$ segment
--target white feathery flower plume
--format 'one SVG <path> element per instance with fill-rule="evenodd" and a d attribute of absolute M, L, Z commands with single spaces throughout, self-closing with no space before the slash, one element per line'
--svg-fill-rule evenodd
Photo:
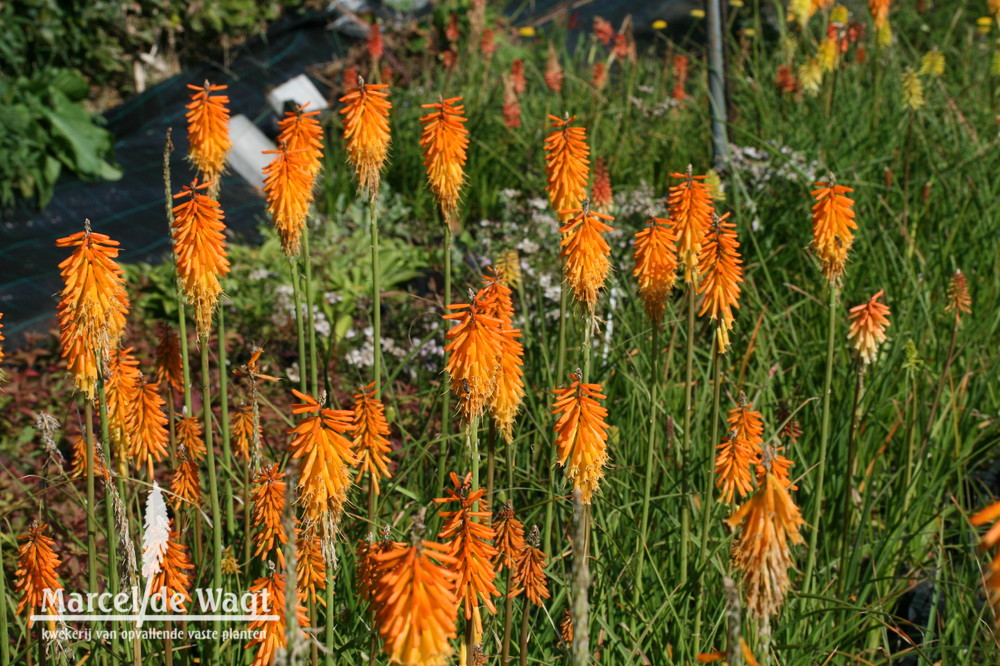
<path fill-rule="evenodd" d="M 170 521 L 162 492 L 155 480 L 146 504 L 144 524 L 142 566 L 142 574 L 146 579 L 146 587 L 142 607 L 138 621 L 137 626 L 141 626 L 145 610 L 152 591 L 153 578 L 161 571 L 162 560 L 167 551 L 170 532 Z"/>

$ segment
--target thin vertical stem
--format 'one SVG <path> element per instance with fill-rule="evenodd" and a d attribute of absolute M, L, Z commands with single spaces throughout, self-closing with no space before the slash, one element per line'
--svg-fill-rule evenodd
<path fill-rule="evenodd" d="M 317 397 L 320 391 L 319 386 L 319 368 L 313 308 L 314 298 L 313 293 L 311 263 L 311 256 L 309 240 L 310 235 L 308 222 L 304 226 L 302 235 L 303 251 L 300 257 L 304 266 L 305 284 L 305 295 L 308 331 L 310 383 L 312 394 Z"/>
<path fill-rule="evenodd" d="M 218 312 L 218 335 L 220 420 L 223 455 L 222 468 L 233 479 L 234 461 L 231 450 L 229 413 L 228 404 L 227 347 L 224 308 L 224 302 L 220 301 Z M 225 492 L 227 531 L 231 535 L 235 529 L 236 524 L 234 508 L 233 483 L 224 482 Z"/>
<path fill-rule="evenodd" d="M 183 292 L 179 274 L 177 274 L 176 281 L 179 337 L 181 346 L 182 370 L 184 385 L 184 396 L 185 416 L 191 416 L 193 412 L 192 404 L 190 370 L 186 326 L 185 298 Z M 170 166 L 170 154 L 173 149 L 171 138 L 172 128 L 168 128 L 166 134 L 163 155 L 163 174 L 165 197 L 165 210 L 169 230 L 173 230 L 174 220 L 172 204 L 173 199 L 171 187 Z"/>
<path fill-rule="evenodd" d="M 861 414 L 859 409 L 861 396 L 863 389 L 863 381 L 865 369 L 864 365 L 859 365 L 856 376 L 854 396 L 851 414 L 851 420 L 848 437 L 848 459 L 846 471 L 846 476 L 842 500 L 841 550 L 840 557 L 838 590 L 842 593 L 845 589 L 846 575 L 846 565 L 852 527 L 851 494 L 856 467 L 857 431 L 860 425 Z"/>
<path fill-rule="evenodd" d="M 334 593 L 335 577 L 331 567 L 327 566 L 326 595 L 326 604 L 325 608 L 326 622 L 325 630 L 326 628 L 325 645 L 332 646 L 335 642 L 335 606 Z M 375 654 L 377 647 L 377 635 L 373 626 L 373 629 L 369 659 L 370 664 L 375 664 Z M 334 666 L 334 658 L 335 654 L 333 650 L 327 650 L 325 658 L 325 666 Z"/>
<path fill-rule="evenodd" d="M 489 420 L 488 437 L 487 486 L 485 497 L 486 506 L 490 507 L 494 506 L 494 487 L 495 465 L 495 454 L 497 434 L 495 420 L 491 418 Z"/>
<path fill-rule="evenodd" d="M 566 327 L 568 303 L 568 292 L 564 283 L 560 290 L 559 330 L 556 378 L 557 385 L 562 382 L 565 374 L 566 342 Z M 547 490 L 545 518 L 543 536 L 543 552 L 551 553 L 551 535 L 553 530 L 554 512 L 555 478 L 555 472 L 554 467 L 550 462 L 545 465 L 548 486 Z"/>
<path fill-rule="evenodd" d="M 450 428 L 450 391 L 446 388 L 442 397 L 441 408 L 441 440 L 439 452 L 437 487 L 437 496 L 442 496 L 447 470 L 448 443 Z M 451 287 L 452 277 L 451 254 L 452 232 L 446 222 L 444 226 L 444 314 L 450 313 L 448 307 L 451 303 Z M 448 329 L 445 325 L 445 334 Z"/>
<path fill-rule="evenodd" d="M 684 426 L 682 442 L 679 453 L 679 460 L 682 477 L 682 505 L 681 526 L 682 536 L 680 558 L 681 558 L 680 585 L 686 584 L 688 576 L 688 562 L 690 546 L 691 494 L 688 465 L 691 442 L 691 428 L 693 405 L 693 381 L 695 309 L 695 283 L 691 282 L 687 284 L 688 316 L 687 323 Z"/>
<path fill-rule="evenodd" d="M 251 470 L 250 454 L 249 450 L 247 457 L 243 462 L 244 517 L 244 566 L 249 568 L 252 556 L 252 545 L 253 541 L 251 524 L 252 520 Z M 248 576 L 248 583 L 253 581 L 253 576 Z"/>
<path fill-rule="evenodd" d="M 822 514 L 825 475 L 827 464 L 827 454 L 830 436 L 832 380 L 836 330 L 838 291 L 837 286 L 831 283 L 829 293 L 829 317 L 827 355 L 823 394 L 821 433 L 818 462 L 818 476 L 810 525 L 811 529 L 808 558 L 803 581 L 803 591 L 811 591 L 812 575 L 816 564 L 819 527 L 819 521 Z"/>
<path fill-rule="evenodd" d="M 467 427 L 467 437 L 471 458 L 472 486 L 472 491 L 478 490 L 480 486 L 479 479 L 480 474 L 479 437 L 479 416 L 475 415 L 471 420 Z"/>
<path fill-rule="evenodd" d="M 641 527 L 638 537 L 636 569 L 632 603 L 637 606 L 643 590 L 643 577 L 648 534 L 649 514 L 654 462 L 654 456 L 657 446 L 657 431 L 656 422 L 659 379 L 661 374 L 658 370 L 657 356 L 659 347 L 658 343 L 659 325 L 653 325 L 650 359 L 650 399 L 649 432 L 645 467 Z"/>
<path fill-rule="evenodd" d="M 288 258 L 293 290 L 293 298 L 296 320 L 299 361 L 299 390 L 303 393 L 307 393 L 308 389 L 307 382 L 307 371 L 306 340 L 305 327 L 301 300 L 301 286 L 299 282 L 299 273 L 295 257 Z"/>
<path fill-rule="evenodd" d="M 702 612 L 707 591 L 705 587 L 705 577 L 709 548 L 709 536 L 712 525 L 712 516 L 714 505 L 714 475 L 709 472 L 703 499 L 703 513 L 702 530 L 700 546 L 699 591 L 696 601 L 695 636 L 700 635 L 702 620 Z M 713 334 L 713 408 L 711 422 L 711 437 L 707 450 L 712 451 L 719 441 L 719 423 L 721 392 L 721 356 L 717 345 L 714 341 L 718 338 Z"/>
<path fill-rule="evenodd" d="M 513 599 L 510 595 L 512 579 L 512 571 L 508 565 L 506 575 L 504 614 L 504 629 L 502 647 L 501 666 L 507 666 L 510 661 L 510 645 L 512 636 L 513 622 Z"/>
<path fill-rule="evenodd" d="M 530 630 L 530 622 L 531 606 L 529 601 L 525 599 L 521 628 L 520 645 L 519 662 L 520 666 L 526 666 L 528 657 L 528 642 Z"/>
<path fill-rule="evenodd" d="M 379 238 L 377 207 L 377 193 L 373 193 L 369 201 L 369 211 L 371 246 L 372 270 L 373 329 L 373 362 L 375 382 L 375 397 L 381 397 L 382 385 L 381 317 L 381 304 Z"/>
<path fill-rule="evenodd" d="M 87 534 L 88 564 L 88 585 L 91 592 L 97 592 L 97 550 L 96 543 L 97 525 L 95 511 L 96 496 L 94 463 L 95 459 L 95 439 L 93 425 L 93 410 L 91 402 L 88 398 L 84 397 L 85 405 L 84 415 L 86 432 L 86 458 Z M 113 530 L 109 529 L 107 537 L 109 544 L 112 538 Z M 107 497 L 105 501 L 111 501 Z M 111 557 L 109 548 L 109 558 Z"/>
<path fill-rule="evenodd" d="M 210 495 L 210 506 L 212 522 L 213 553 L 212 562 L 212 583 L 214 589 L 221 589 L 222 583 L 221 561 L 222 557 L 222 541 L 221 510 L 220 506 L 213 439 L 213 430 L 211 406 L 211 387 L 209 359 L 208 339 L 201 341 L 202 386 L 203 390 L 202 400 L 203 404 L 204 434 Z"/>

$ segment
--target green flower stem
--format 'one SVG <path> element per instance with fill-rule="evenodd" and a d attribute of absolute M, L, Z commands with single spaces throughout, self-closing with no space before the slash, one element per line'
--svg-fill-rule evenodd
<path fill-rule="evenodd" d="M 222 467 L 231 481 L 224 483 L 225 491 L 226 528 L 228 534 L 233 535 L 236 526 L 233 491 L 234 469 L 234 461 L 231 450 L 228 397 L 227 353 L 224 303 L 220 302 L 218 309 L 219 388 L 220 411 L 220 425 L 223 454 Z"/>
<path fill-rule="evenodd" d="M 807 593 L 812 590 L 812 579 L 817 557 L 817 548 L 820 518 L 822 514 L 825 474 L 827 466 L 827 455 L 830 437 L 832 380 L 836 330 L 838 291 L 836 285 L 830 285 L 829 294 L 829 315 L 827 355 L 823 394 L 821 433 L 818 462 L 818 477 L 815 489 L 815 496 L 810 524 L 811 531 L 807 564 L 805 569 L 802 590 Z"/>

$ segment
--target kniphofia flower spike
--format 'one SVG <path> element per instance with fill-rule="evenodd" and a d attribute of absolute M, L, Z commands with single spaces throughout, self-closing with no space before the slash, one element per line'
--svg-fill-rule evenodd
<path fill-rule="evenodd" d="M 229 263 L 226 250 L 224 216 L 219 204 L 215 199 L 201 191 L 211 187 L 211 182 L 199 184 L 197 180 L 189 186 L 185 186 L 173 197 L 182 201 L 173 208 L 174 219 L 172 235 L 178 273 L 187 302 L 194 308 L 199 339 L 206 341 L 210 332 L 213 314 L 222 291 L 221 279 L 229 273 Z"/>
<path fill-rule="evenodd" d="M 190 148 L 189 155 L 191 160 L 195 165 L 203 181 L 217 183 L 223 171 L 227 153 L 232 145 L 229 132 L 229 99 L 227 95 L 212 94 L 227 89 L 227 85 L 214 85 L 205 80 L 203 86 L 187 85 L 194 92 L 191 96 L 191 102 L 187 105 L 188 137 Z"/>
<path fill-rule="evenodd" d="M 424 164 L 431 190 L 440 206 L 444 219 L 454 230 L 457 226 L 456 214 L 465 177 L 464 170 L 468 145 L 468 131 L 465 126 L 464 106 L 456 103 L 461 101 L 462 97 L 454 97 L 431 104 L 424 104 L 421 108 L 433 110 L 419 120 L 423 126 L 420 143 L 424 156 Z"/>
<path fill-rule="evenodd" d="M 358 178 L 359 190 L 366 192 L 372 198 L 377 196 L 380 183 L 380 175 L 387 158 L 390 140 L 389 113 L 392 104 L 388 101 L 388 84 L 367 84 L 359 75 L 357 87 L 350 90 L 338 100 L 345 104 L 340 113 L 344 115 L 344 128 L 343 133 L 349 162 L 355 168 Z"/>
<path fill-rule="evenodd" d="M 90 231 L 88 220 L 85 230 L 57 240 L 56 247 L 73 247 L 72 255 L 59 264 L 64 286 L 58 306 L 61 355 L 65 360 L 77 388 L 93 400 L 98 374 L 98 353 L 106 361 L 124 333 L 129 302 L 125 287 L 125 273 L 116 261 L 119 243 L 105 235 Z"/>

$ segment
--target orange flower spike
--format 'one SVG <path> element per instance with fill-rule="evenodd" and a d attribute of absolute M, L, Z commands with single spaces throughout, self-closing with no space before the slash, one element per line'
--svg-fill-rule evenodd
<path fill-rule="evenodd" d="M 873 18 L 874 26 L 876 32 L 881 29 L 888 22 L 891 0 L 869 0 L 869 8 Z"/>
<path fill-rule="evenodd" d="M 706 175 L 696 176 L 692 175 L 692 168 L 689 164 L 686 173 L 672 173 L 670 177 L 682 179 L 684 181 L 670 187 L 667 201 L 670 212 L 670 219 L 679 243 L 679 258 L 684 270 L 684 283 L 693 284 L 697 281 L 698 261 L 702 244 L 711 225 L 714 211 L 710 189 L 705 181 Z"/>
<path fill-rule="evenodd" d="M 736 438 L 742 441 L 754 454 L 762 453 L 763 437 L 763 419 L 761 413 L 753 408 L 753 404 L 747 402 L 745 394 L 741 392 L 739 396 L 740 406 L 730 410 L 726 418 L 728 426 Z"/>
<path fill-rule="evenodd" d="M 194 507 L 201 506 L 202 495 L 199 465 L 187 456 L 186 451 L 182 450 L 178 466 L 171 476 L 170 487 L 171 496 L 170 500 L 175 511 L 188 504 Z"/>
<path fill-rule="evenodd" d="M 0 362 L 1 364 L 4 358 L 3 343 L 5 339 L 2 333 L 3 326 L 2 322 L 3 314 L 4 313 L 0 312 Z"/>
<path fill-rule="evenodd" d="M 613 204 L 613 196 L 610 177 L 605 158 L 600 158 L 595 162 L 594 181 L 592 191 L 592 207 L 598 212 L 610 214 Z"/>
<path fill-rule="evenodd" d="M 582 127 L 574 127 L 570 125 L 577 117 L 568 115 L 562 120 L 554 116 L 549 116 L 554 130 L 545 140 L 547 188 L 550 201 L 554 209 L 559 212 L 560 219 L 564 221 L 572 216 L 568 211 L 577 210 L 586 197 L 586 190 L 589 177 L 589 156 L 590 150 L 586 142 L 586 130 Z"/>
<path fill-rule="evenodd" d="M 264 188 L 269 216 L 281 239 L 283 252 L 290 258 L 299 254 L 301 238 L 312 199 L 316 174 L 310 174 L 310 165 L 305 151 L 293 151 L 284 141 L 277 150 L 262 152 L 276 157 L 264 168 Z"/>
<path fill-rule="evenodd" d="M 524 349 L 518 339 L 521 335 L 521 330 L 513 327 L 514 308 L 511 289 L 507 285 L 503 274 L 495 271 L 490 275 L 483 276 L 484 286 L 476 296 L 475 300 L 484 303 L 488 315 L 501 321 L 500 364 L 496 385 L 489 402 L 489 408 L 498 428 L 509 445 L 513 440 L 513 426 L 525 393 L 523 381 L 523 359 Z"/>
<path fill-rule="evenodd" d="M 566 214 L 572 217 L 560 228 L 564 275 L 577 301 L 585 305 L 591 312 L 595 309 L 599 294 L 611 269 L 610 247 L 603 234 L 613 229 L 604 222 L 615 220 L 612 216 L 592 211 L 586 205 L 583 209 L 559 210 L 560 215 Z"/>
<path fill-rule="evenodd" d="M 181 599 L 181 612 L 187 612 L 186 602 L 193 601 L 190 593 L 193 577 L 191 573 L 194 569 L 188 548 L 181 543 L 181 534 L 177 531 L 171 531 L 169 537 L 167 548 L 161 563 L 161 568 L 155 575 L 152 587 L 154 595 L 164 591 L 167 600 L 177 593 Z"/>
<path fill-rule="evenodd" d="M 145 466 L 151 471 L 153 463 L 162 461 L 167 456 L 168 430 L 168 421 L 163 409 L 165 403 L 159 392 L 158 383 L 146 383 L 143 379 L 138 386 L 133 410 L 128 416 L 129 442 L 129 454 L 137 470 Z"/>
<path fill-rule="evenodd" d="M 124 332 L 129 302 L 125 287 L 125 273 L 116 261 L 119 243 L 102 234 L 91 232 L 87 221 L 85 230 L 57 240 L 57 248 L 73 247 L 72 255 L 58 264 L 64 285 L 58 307 L 61 355 L 65 360 L 76 387 L 90 399 L 94 398 L 98 374 L 97 353 L 107 360 Z"/>
<path fill-rule="evenodd" d="M 388 99 L 388 84 L 366 84 L 359 75 L 357 87 L 350 90 L 338 100 L 345 104 L 340 113 L 344 115 L 343 131 L 349 163 L 355 168 L 358 178 L 359 190 L 365 192 L 372 198 L 377 196 L 380 184 L 380 175 L 387 159 L 390 140 L 389 113 L 392 106 Z"/>
<path fill-rule="evenodd" d="M 293 413 L 298 414 L 310 413 L 315 415 L 305 419 L 287 432 L 296 435 L 289 446 L 293 459 L 304 458 L 298 483 L 301 498 L 305 508 L 305 517 L 307 521 L 318 520 L 327 515 L 338 520 L 351 482 L 350 466 L 356 464 L 351 441 L 343 435 L 353 431 L 353 413 L 349 410 L 332 410 L 324 408 L 311 396 L 292 390 L 293 394 L 303 402 L 292 405 Z"/>
<path fill-rule="evenodd" d="M 375 623 L 385 643 L 384 648 L 392 663 L 416 666 L 438 666 L 444 663 L 453 650 L 448 640 L 457 637 L 456 625 L 458 601 L 456 591 L 457 574 L 452 571 L 458 561 L 448 553 L 448 547 L 428 540 L 416 544 L 397 548 L 375 555 L 377 586 L 374 603 L 376 609 Z"/>
<path fill-rule="evenodd" d="M 356 456 L 358 473 L 355 479 L 358 483 L 364 473 L 368 473 L 376 494 L 379 494 L 380 478 L 391 478 L 388 454 L 392 448 L 387 437 L 390 433 L 389 425 L 386 420 L 382 401 L 375 396 L 374 381 L 354 395 L 353 411 L 354 417 L 354 436 L 353 445 Z"/>
<path fill-rule="evenodd" d="M 27 611 L 28 618 L 27 625 L 29 629 L 34 625 L 30 617 L 38 611 L 56 611 L 44 605 L 46 590 L 56 591 L 64 589 L 58 578 L 57 569 L 62 563 L 54 550 L 54 540 L 45 534 L 48 525 L 34 522 L 30 527 L 27 535 L 18 538 L 22 542 L 18 549 L 18 562 L 15 574 L 15 592 L 21 595 L 16 612 L 18 614 Z"/>
<path fill-rule="evenodd" d="M 953 312 L 955 317 L 956 323 L 959 322 L 964 314 L 972 314 L 971 306 L 972 302 L 966 277 L 960 270 L 956 270 L 949 282 L 947 297 L 948 302 L 945 308 L 945 312 Z"/>
<path fill-rule="evenodd" d="M 378 590 L 380 574 L 376 557 L 380 554 L 393 550 L 405 547 L 406 544 L 390 541 L 388 537 L 388 530 L 384 530 L 382 539 L 378 541 L 359 541 L 356 551 L 357 559 L 356 580 L 359 597 L 370 604 L 375 611 L 375 595 Z"/>
<path fill-rule="evenodd" d="M 550 598 L 546 575 L 544 571 L 546 555 L 539 548 L 539 532 L 538 527 L 534 526 L 528 538 L 526 545 L 519 551 L 513 578 L 511 582 L 512 589 L 509 594 L 510 597 L 515 597 L 524 592 L 528 600 L 537 606 L 542 607 L 545 599 Z"/>
<path fill-rule="evenodd" d="M 160 323 L 159 328 L 159 341 L 156 349 L 155 362 L 155 380 L 162 386 L 168 386 L 178 393 L 183 392 L 183 376 L 182 359 L 178 334 L 168 324 Z"/>
<path fill-rule="evenodd" d="M 766 473 L 763 482 L 753 496 L 732 516 L 725 521 L 732 529 L 741 529 L 734 548 L 733 563 L 743 574 L 748 609 L 757 617 L 773 616 L 780 610 L 790 583 L 787 570 L 793 565 L 789 543 L 798 544 L 804 542 L 798 530 L 804 521 L 782 482 L 771 473 Z M 765 467 L 770 465 L 767 452 L 765 454 Z"/>
<path fill-rule="evenodd" d="M 319 535 L 312 530 L 303 530 L 296 527 L 296 577 L 299 601 L 326 606 L 326 600 L 319 592 L 326 589 L 326 564 L 322 549 L 322 541 Z"/>
<path fill-rule="evenodd" d="M 491 512 L 482 505 L 480 511 L 473 510 L 477 503 L 481 503 L 485 494 L 485 489 L 471 490 L 471 474 L 462 480 L 453 472 L 450 477 L 456 489 L 446 489 L 447 497 L 433 500 L 439 504 L 458 502 L 461 507 L 454 511 L 443 511 L 438 514 L 446 521 L 438 537 L 447 543 L 450 555 L 457 560 L 453 569 L 458 575 L 458 596 L 463 600 L 465 619 L 475 621 L 477 636 L 482 634 L 481 620 L 478 613 L 478 606 L 481 601 L 491 613 L 497 613 L 491 598 L 500 594 L 494 583 L 496 575 L 492 563 L 498 553 L 491 543 L 495 536 L 490 522 Z"/>
<path fill-rule="evenodd" d="M 752 492 L 751 469 L 754 459 L 753 451 L 738 437 L 725 436 L 721 444 L 717 446 L 719 452 L 715 460 L 716 487 L 720 489 L 719 501 L 728 503 L 733 501 L 734 491 L 738 491 L 741 498 Z"/>
<path fill-rule="evenodd" d="M 71 465 L 69 475 L 71 479 L 83 478 L 86 473 L 86 440 L 82 437 L 78 435 L 69 437 L 72 449 L 71 458 Z M 94 460 L 94 472 L 96 477 L 109 478 L 110 474 L 104 463 L 103 459 L 95 447 Z"/>
<path fill-rule="evenodd" d="M 189 156 L 204 181 L 218 181 L 224 167 L 227 153 L 232 145 L 229 132 L 229 97 L 225 95 L 213 95 L 212 93 L 228 89 L 227 85 L 213 85 L 206 81 L 203 86 L 187 85 L 189 89 L 195 91 L 191 96 L 191 102 L 187 104 L 188 138 L 190 145 Z"/>
<path fill-rule="evenodd" d="M 250 589 L 250 593 L 256 596 L 258 600 L 266 599 L 262 592 L 267 591 L 266 603 L 258 602 L 256 615 L 277 615 L 279 620 L 256 619 L 249 622 L 248 629 L 254 637 L 248 643 L 244 649 L 258 648 L 250 666 L 271 666 L 279 649 L 287 647 L 286 576 L 272 569 L 269 575 L 256 580 Z M 296 607 L 296 621 L 302 627 L 309 627 L 309 618 L 305 608 L 300 603 Z"/>
<path fill-rule="evenodd" d="M 420 143 L 424 156 L 424 163 L 430 188 L 442 210 L 443 218 L 455 228 L 454 219 L 459 203 L 461 190 L 465 180 L 464 169 L 469 141 L 463 105 L 455 105 L 463 98 L 455 97 L 432 104 L 424 104 L 421 108 L 434 110 L 420 119 L 423 128 Z"/>
<path fill-rule="evenodd" d="M 132 353 L 134 348 L 113 351 L 109 356 L 107 378 L 105 382 L 105 394 L 109 427 L 111 440 L 114 445 L 114 455 L 121 458 L 128 454 L 129 442 L 128 414 L 133 410 L 137 388 L 141 380 L 141 373 L 139 369 L 139 362 Z"/>
<path fill-rule="evenodd" d="M 231 429 L 233 440 L 233 451 L 236 456 L 245 460 L 249 459 L 251 448 L 255 443 L 254 430 L 254 417 L 252 405 L 243 405 L 232 412 L 232 422 Z M 257 423 L 258 437 L 262 437 L 262 433 Z"/>
<path fill-rule="evenodd" d="M 458 400 L 458 408 L 465 421 L 470 421 L 481 414 L 489 403 L 497 384 L 503 350 L 501 320 L 486 314 L 489 305 L 475 298 L 471 304 L 454 304 L 447 307 L 455 312 L 444 315 L 442 319 L 458 322 L 446 334 L 447 343 L 445 348 L 448 358 L 445 368 L 450 378 L 450 389 Z"/>
<path fill-rule="evenodd" d="M 670 292 L 675 284 L 678 265 L 677 248 L 677 236 L 669 220 L 655 217 L 647 220 L 648 226 L 635 234 L 635 243 L 633 276 L 637 278 L 640 297 L 643 301 L 647 315 L 655 326 L 660 327 Z"/>
<path fill-rule="evenodd" d="M 817 200 L 812 209 L 812 248 L 820 262 L 822 271 L 831 285 L 837 283 L 842 275 L 845 268 L 848 254 L 853 244 L 854 232 L 857 228 L 853 207 L 854 201 L 847 196 L 853 189 L 835 183 L 831 177 L 831 182 L 817 182 L 811 194 Z"/>
<path fill-rule="evenodd" d="M 505 568 L 513 570 L 519 553 L 525 546 L 524 526 L 515 516 L 512 501 L 508 500 L 496 513 L 493 524 L 495 535 L 494 541 L 498 555 L 495 561 L 495 568 L 498 575 Z"/>
<path fill-rule="evenodd" d="M 870 298 L 868 302 L 851 308 L 849 312 L 849 319 L 850 323 L 848 337 L 864 368 L 876 360 L 879 346 L 885 341 L 886 337 L 885 329 L 890 326 L 888 317 L 891 313 L 889 307 L 878 300 L 884 295 L 884 290 L 880 290 Z"/>
<path fill-rule="evenodd" d="M 173 241 L 178 273 L 188 303 L 194 307 L 198 334 L 200 340 L 207 340 L 211 327 L 213 314 L 222 290 L 221 279 L 229 273 L 229 263 L 226 250 L 224 216 L 218 201 L 199 191 L 212 186 L 211 182 L 198 184 L 197 179 L 192 185 L 183 187 L 181 192 L 173 197 L 182 200 L 174 208 Z"/>
<path fill-rule="evenodd" d="M 284 525 L 285 496 L 287 486 L 284 480 L 285 474 L 279 470 L 278 462 L 268 467 L 264 467 L 256 474 L 251 495 L 252 504 L 251 525 L 254 535 L 253 539 L 255 546 L 254 556 L 263 561 L 268 559 L 272 554 L 276 557 L 280 570 L 286 568 L 283 547 L 289 541 Z"/>
<path fill-rule="evenodd" d="M 582 384 L 579 371 L 570 387 L 554 391 L 556 399 L 552 413 L 560 415 L 555 426 L 556 439 L 555 444 L 559 464 L 567 469 L 567 476 L 581 492 L 583 504 L 590 504 L 593 494 L 598 488 L 604 473 L 603 469 L 608 459 L 607 444 L 609 426 L 605 421 L 608 411 L 597 401 L 606 399 L 599 384 Z"/>
<path fill-rule="evenodd" d="M 323 155 L 323 141 L 324 135 L 322 126 L 317 118 L 321 111 L 306 111 L 308 103 L 291 111 L 285 111 L 285 117 L 278 124 L 279 131 L 278 143 L 287 146 L 287 151 L 298 153 L 309 177 L 315 179 L 321 168 Z"/>
<path fill-rule="evenodd" d="M 699 255 L 699 272 L 702 276 L 697 290 L 703 297 L 699 315 L 708 314 L 711 319 L 717 322 L 716 337 L 719 353 L 724 353 L 729 345 L 729 333 L 734 321 L 733 308 L 739 308 L 740 285 L 743 281 L 742 261 L 738 252 L 739 244 L 735 230 L 735 224 L 728 221 L 730 213 L 726 213 L 722 217 L 712 216 L 712 222 Z"/>
<path fill-rule="evenodd" d="M 177 442 L 185 447 L 188 452 L 194 461 L 200 461 L 204 459 L 207 454 L 207 451 L 203 437 L 203 431 L 201 419 L 194 417 L 186 417 L 178 420 L 175 427 Z"/>

